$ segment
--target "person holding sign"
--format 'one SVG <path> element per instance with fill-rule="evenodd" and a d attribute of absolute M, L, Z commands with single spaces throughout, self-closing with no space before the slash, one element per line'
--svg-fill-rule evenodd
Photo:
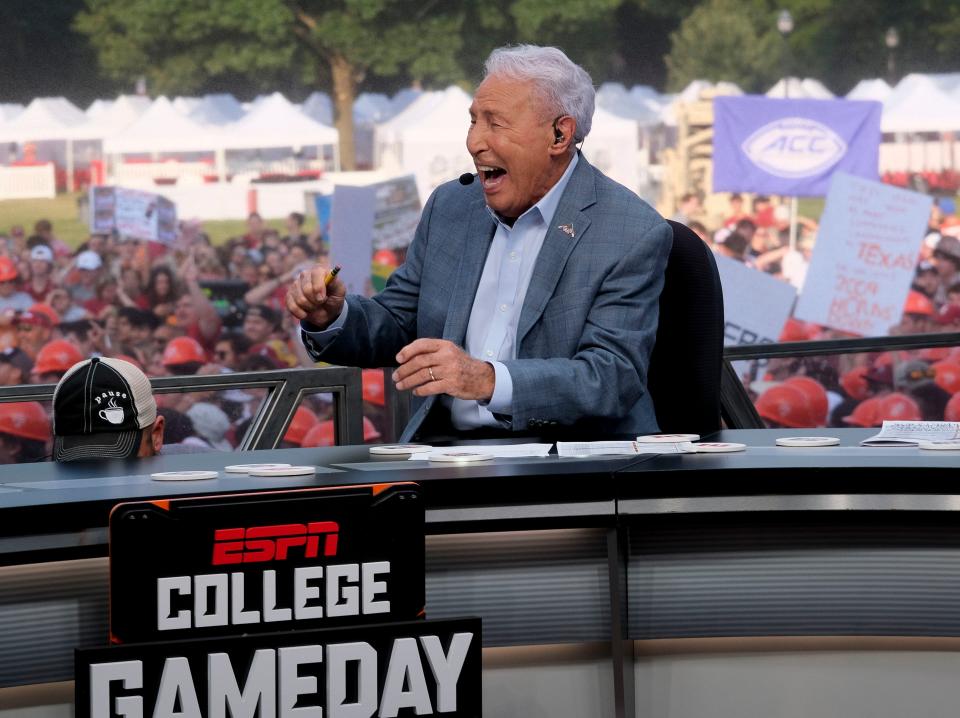
<path fill-rule="evenodd" d="M 413 391 L 412 416 L 400 439 L 554 433 L 564 430 L 579 437 L 649 434 L 658 429 L 645 378 L 657 328 L 659 296 L 672 237 L 669 225 L 642 200 L 592 167 L 577 149 L 591 129 L 595 93 L 589 75 L 556 48 L 521 46 L 495 50 L 487 60 L 485 78 L 474 95 L 466 144 L 478 172 L 440 186 L 428 199 L 404 264 L 392 274 L 384 291 L 371 299 L 346 293 L 340 280 L 325 284 L 326 269 L 320 265 L 299 274 L 287 292 L 286 307 L 301 323 L 303 341 L 313 359 L 363 367 L 398 366 L 393 376 L 398 389 Z"/>

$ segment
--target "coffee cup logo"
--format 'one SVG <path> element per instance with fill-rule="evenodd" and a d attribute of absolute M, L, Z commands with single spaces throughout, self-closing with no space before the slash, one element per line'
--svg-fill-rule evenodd
<path fill-rule="evenodd" d="M 100 418 L 105 420 L 112 424 L 117 425 L 122 423 L 124 419 L 124 412 L 122 407 L 116 406 L 114 398 L 111 398 L 106 408 L 100 410 L 99 413 Z"/>

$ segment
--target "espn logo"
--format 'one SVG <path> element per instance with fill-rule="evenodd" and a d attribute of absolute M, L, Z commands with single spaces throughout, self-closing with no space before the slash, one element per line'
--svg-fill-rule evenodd
<path fill-rule="evenodd" d="M 305 524 L 289 524 L 240 528 L 220 529 L 215 531 L 213 548 L 212 565 L 218 565 L 278 561 L 287 560 L 291 550 L 302 547 L 304 558 L 315 558 L 319 555 L 321 538 L 323 538 L 323 556 L 336 556 L 337 550 L 339 525 L 332 521 L 322 521 Z"/>

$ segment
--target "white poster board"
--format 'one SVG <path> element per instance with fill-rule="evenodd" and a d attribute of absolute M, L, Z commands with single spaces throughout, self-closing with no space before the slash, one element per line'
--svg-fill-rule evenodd
<path fill-rule="evenodd" d="M 725 346 L 766 343 L 776 342 L 793 306 L 797 292 L 792 285 L 728 257 L 718 256 L 716 258 L 723 290 L 724 316 L 725 320 L 724 337 Z"/>
<path fill-rule="evenodd" d="M 90 229 L 92 234 L 111 234 L 115 232 L 122 237 L 160 242 L 169 245 L 175 241 L 177 234 L 177 213 L 175 204 L 161 195 L 137 190 L 106 186 L 96 186 L 90 188 Z"/>
<path fill-rule="evenodd" d="M 348 292 L 370 296 L 383 283 L 371 274 L 371 261 L 375 250 L 388 249 L 395 253 L 398 263 L 402 263 L 420 217 L 421 209 L 417 187 L 413 176 L 405 176 L 373 184 L 361 186 L 338 185 L 334 188 L 330 217 L 331 262 L 342 266 L 339 277 L 345 284 Z"/>
<path fill-rule="evenodd" d="M 864 336 L 886 336 L 892 326 L 898 324 L 914 274 L 933 199 L 925 195 L 837 172 L 831 184 L 806 280 L 795 314 L 797 318 Z"/>

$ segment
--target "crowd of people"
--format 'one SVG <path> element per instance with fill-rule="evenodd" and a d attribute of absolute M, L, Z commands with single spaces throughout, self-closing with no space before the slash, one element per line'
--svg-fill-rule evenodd
<path fill-rule="evenodd" d="M 49 220 L 39 220 L 29 234 L 19 225 L 0 235 L 0 386 L 57 382 L 73 364 L 95 355 L 127 360 L 152 377 L 270 370 L 317 365 L 303 350 L 297 323 L 284 308 L 283 298 L 293 275 L 326 256 L 325 242 L 318 232 L 305 233 L 303 215 L 293 212 L 286 220 L 285 235 L 268 227 L 257 213 L 248 216 L 245 233 L 216 247 L 198 225 L 184 224 L 174 245 L 95 235 L 74 250 L 58 239 Z M 166 419 L 166 443 L 229 450 L 238 445 L 263 396 L 263 390 L 158 394 L 158 410 Z M 49 408 L 34 402 L 0 403 L 0 463 L 41 459 L 49 455 L 50 429 Z M 298 409 L 284 438 L 283 446 L 318 446 L 334 444 L 332 395 L 318 394 L 308 397 Z M 382 436 L 384 395 L 382 371 L 364 371 L 365 439 L 374 442 Z"/>
<path fill-rule="evenodd" d="M 58 239 L 50 222 L 40 219 L 29 234 L 17 225 L 0 237 L 0 385 L 57 382 L 70 367 L 91 355 L 126 359 L 151 376 L 189 375 L 316 366 L 299 341 L 299 323 L 285 310 L 284 297 L 291 279 L 303 268 L 326 258 L 325 242 L 318 232 L 304 233 L 304 217 L 295 213 L 287 218 L 285 235 L 267 227 L 258 214 L 249 215 L 246 233 L 215 247 L 198 226 L 186 224 L 174 246 L 98 235 L 73 250 Z M 855 426 L 876 428 L 885 419 L 960 421 L 960 347 L 782 359 L 741 364 L 741 377 L 767 425 L 802 428 Z M 730 257 L 800 287 L 816 240 L 817 222 L 801 217 L 796 247 L 789 244 L 789 210 L 761 196 L 754 199 L 748 212 L 743 197 L 732 195 L 729 213 L 711 233 L 702 221 L 698 197 L 688 194 L 675 218 L 687 222 L 717 254 Z M 934 206 L 901 322 L 889 330 L 892 335 L 960 331 L 960 220 Z M 166 418 L 166 443 L 229 450 L 238 445 L 262 397 L 262 390 L 159 394 L 158 411 Z M 41 459 L 50 454 L 49 409 L 31 401 L 0 405 L 0 463 Z M 306 399 L 285 434 L 283 446 L 321 446 L 334 444 L 332 396 L 320 393 Z M 383 439 L 384 387 L 381 370 L 363 371 L 364 435 L 368 443 Z M 851 335 L 790 318 L 779 341 L 843 338 Z M 374 261 L 397 262 L 379 252 Z"/>
<path fill-rule="evenodd" d="M 884 420 L 935 420 L 960 421 L 960 347 L 779 359 L 741 364 L 738 369 L 761 417 L 771 427 L 880 427 Z M 732 194 L 728 213 L 711 232 L 703 221 L 700 198 L 690 193 L 682 198 L 677 218 L 686 222 L 717 253 L 802 288 L 817 238 L 818 223 L 806 217 L 798 218 L 796 245 L 790 246 L 790 210 L 786 204 L 777 204 L 764 196 L 755 197 L 748 212 L 744 196 Z M 960 221 L 951 202 L 934 202 L 901 319 L 888 330 L 891 335 L 960 332 Z M 778 339 L 783 342 L 847 338 L 853 335 L 790 317 Z"/>

